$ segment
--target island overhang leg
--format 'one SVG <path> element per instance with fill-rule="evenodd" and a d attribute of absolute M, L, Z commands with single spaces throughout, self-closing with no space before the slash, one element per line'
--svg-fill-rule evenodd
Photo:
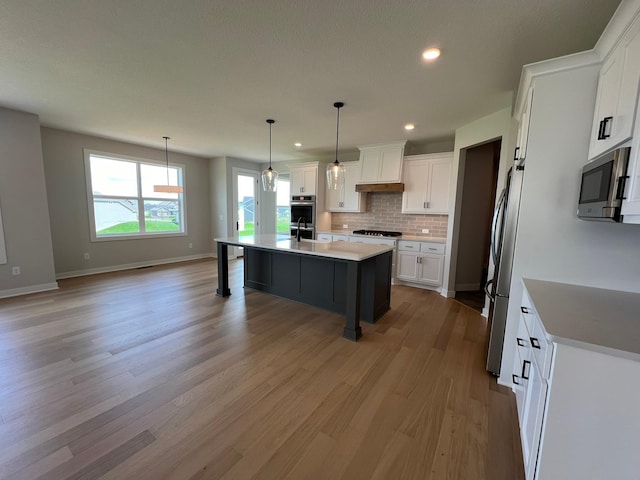
<path fill-rule="evenodd" d="M 225 243 L 217 242 L 218 278 L 218 287 L 215 294 L 222 297 L 227 297 L 231 295 L 229 287 L 228 270 L 228 245 Z"/>

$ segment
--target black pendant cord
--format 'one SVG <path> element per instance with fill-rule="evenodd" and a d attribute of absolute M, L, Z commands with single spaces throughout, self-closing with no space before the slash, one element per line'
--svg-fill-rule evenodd
<path fill-rule="evenodd" d="M 271 172 L 272 168 L 271 164 L 272 162 L 272 126 L 274 122 L 275 124 L 275 120 L 271 119 L 267 119 L 266 122 L 269 123 L 269 169 Z"/>
<path fill-rule="evenodd" d="M 167 181 L 167 185 L 169 185 L 169 172 L 168 153 L 168 139 L 170 139 L 170 137 L 166 136 L 162 137 L 165 139 L 165 147 L 166 167 L 166 171 Z"/>
<path fill-rule="evenodd" d="M 343 102 L 337 102 L 333 104 L 335 105 L 333 106 L 337 108 L 337 112 L 336 133 L 336 153 L 335 164 L 339 164 L 338 157 L 338 150 L 339 128 L 339 116 L 340 108 L 345 105 L 344 104 Z"/>

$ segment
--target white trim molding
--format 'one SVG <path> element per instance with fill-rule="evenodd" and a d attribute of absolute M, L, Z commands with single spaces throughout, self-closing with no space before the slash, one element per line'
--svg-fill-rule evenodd
<path fill-rule="evenodd" d="M 4 290 L 0 290 L 0 298 L 5 298 L 47 291 L 55 290 L 59 288 L 57 281 L 52 283 L 49 283 L 11 289 Z"/>
<path fill-rule="evenodd" d="M 170 258 L 123 264 L 97 268 L 57 273 L 56 278 L 57 280 L 83 276 L 127 270 L 139 268 L 150 267 L 159 265 L 189 261 L 207 258 L 214 258 L 212 253 L 205 254 L 198 254 L 194 255 Z"/>

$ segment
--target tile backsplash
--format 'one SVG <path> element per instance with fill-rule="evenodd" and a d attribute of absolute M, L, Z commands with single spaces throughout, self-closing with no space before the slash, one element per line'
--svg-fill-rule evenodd
<path fill-rule="evenodd" d="M 447 232 L 448 215 L 401 214 L 402 200 L 402 193 L 387 193 L 376 192 L 367 194 L 365 213 L 332 213 L 332 230 L 342 230 L 344 223 L 348 225 L 348 232 L 358 229 L 365 229 L 395 231 L 399 231 L 407 235 L 419 235 L 446 238 Z M 429 229 L 428 234 L 421 233 L 424 228 Z"/>

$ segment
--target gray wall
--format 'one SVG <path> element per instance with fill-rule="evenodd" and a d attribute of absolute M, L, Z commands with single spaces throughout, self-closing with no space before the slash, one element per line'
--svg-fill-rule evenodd
<path fill-rule="evenodd" d="M 54 264 L 42 153 L 39 119 L 36 115 L 0 108 L 0 204 L 2 212 L 7 258 L 7 264 L 0 266 L 0 296 L 4 296 L 41 290 L 56 288 Z M 14 277 L 11 272 L 13 266 L 20 266 L 22 274 Z"/>
<path fill-rule="evenodd" d="M 640 293 L 640 226 L 578 220 L 576 213 L 581 169 L 587 161 L 599 66 L 595 65 L 539 77 L 534 80 L 534 100 L 532 110 L 511 286 L 500 383 L 510 384 L 522 289 L 521 278 L 529 278 Z"/>
<path fill-rule="evenodd" d="M 185 183 L 187 236 L 91 242 L 83 152 L 84 148 L 154 160 L 164 163 L 165 157 L 164 149 L 157 149 L 49 128 L 42 128 L 42 147 L 48 195 L 56 274 L 61 277 L 111 270 L 126 266 L 160 263 L 168 261 L 206 256 L 210 254 L 212 245 L 210 239 L 209 162 L 205 159 L 169 151 L 170 161 L 185 165 Z M 83 253 L 90 253 L 90 260 L 84 260 Z"/>

